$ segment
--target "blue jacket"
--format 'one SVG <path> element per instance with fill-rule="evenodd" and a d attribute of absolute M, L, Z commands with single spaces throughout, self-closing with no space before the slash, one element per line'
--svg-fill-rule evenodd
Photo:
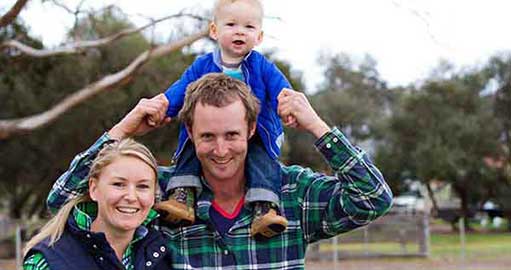
<path fill-rule="evenodd" d="M 27 253 L 26 258 L 36 252 L 42 253 L 51 270 L 85 269 L 90 270 L 115 270 L 113 269 L 125 270 L 124 266 L 117 258 L 114 251 L 107 241 L 103 233 L 94 233 L 79 229 L 71 216 L 61 238 L 51 247 L 47 244 L 50 242 L 48 238 L 39 243 Z M 165 270 L 171 269 L 171 256 L 166 245 L 167 240 L 163 237 L 163 234 L 153 229 L 149 229 L 148 234 L 133 246 L 135 255 L 134 270 L 146 269 Z"/>
<path fill-rule="evenodd" d="M 261 111 L 257 120 L 257 131 L 270 157 L 277 159 L 280 154 L 280 150 L 283 140 L 283 129 L 277 111 L 277 97 L 283 88 L 290 88 L 290 84 L 280 70 L 272 63 L 261 54 L 256 51 L 252 51 L 242 60 L 241 67 L 246 83 L 254 94 L 261 101 Z M 180 79 L 171 85 L 164 93 L 169 101 L 169 105 L 166 116 L 175 117 L 183 106 L 186 88 L 190 83 L 196 81 L 204 75 L 209 73 L 222 72 L 220 52 L 217 48 L 215 51 L 199 57 L 194 62 L 183 74 Z M 179 156 L 188 137 L 186 130 L 182 124 L 180 129 L 179 142 L 175 157 Z"/>

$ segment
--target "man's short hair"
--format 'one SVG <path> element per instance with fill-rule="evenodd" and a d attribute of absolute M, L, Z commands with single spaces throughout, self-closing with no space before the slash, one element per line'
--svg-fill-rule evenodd
<path fill-rule="evenodd" d="M 183 107 L 179 113 L 179 118 L 186 126 L 192 128 L 194 113 L 196 106 L 199 102 L 203 105 L 208 105 L 218 107 L 220 108 L 229 105 L 238 100 L 242 102 L 246 110 L 245 118 L 249 126 L 249 127 L 256 122 L 258 114 L 260 110 L 260 105 L 259 101 L 251 92 L 245 83 L 241 81 L 228 76 L 222 73 L 210 73 L 205 75 L 198 80 L 190 84 L 187 88 Z"/>

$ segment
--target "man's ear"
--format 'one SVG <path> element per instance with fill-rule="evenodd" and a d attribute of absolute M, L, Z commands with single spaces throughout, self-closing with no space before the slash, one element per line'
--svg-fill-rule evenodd
<path fill-rule="evenodd" d="M 185 125 L 186 130 L 189 136 L 190 141 L 193 143 L 193 136 L 192 129 L 189 125 Z"/>
<path fill-rule="evenodd" d="M 251 137 L 255 134 L 256 128 L 256 124 L 255 122 L 250 125 L 249 126 L 249 134 L 248 139 L 253 138 Z"/>
<path fill-rule="evenodd" d="M 93 201 L 97 201 L 97 179 L 93 178 L 89 178 L 88 184 L 89 186 L 89 195 L 92 200 Z"/>
<path fill-rule="evenodd" d="M 212 21 L 209 25 L 209 35 L 213 40 L 217 40 L 217 27 L 215 23 L 213 22 Z"/>

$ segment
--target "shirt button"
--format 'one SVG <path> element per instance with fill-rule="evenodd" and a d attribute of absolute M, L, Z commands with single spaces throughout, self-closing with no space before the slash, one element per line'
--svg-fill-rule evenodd
<path fill-rule="evenodd" d="M 228 255 L 229 253 L 229 251 L 228 250 L 224 250 L 224 255 Z"/>
<path fill-rule="evenodd" d="M 86 236 L 87 238 L 91 238 L 91 235 L 87 233 Z"/>
<path fill-rule="evenodd" d="M 93 248 L 96 249 L 97 249 L 97 245 L 95 244 L 93 244 Z"/>
<path fill-rule="evenodd" d="M 153 255 L 153 257 L 158 258 L 160 254 L 158 252 L 154 252 Z"/>
<path fill-rule="evenodd" d="M 330 149 L 331 148 L 331 144 L 329 143 L 327 143 L 326 146 L 326 148 Z"/>
<path fill-rule="evenodd" d="M 148 267 L 149 267 L 153 264 L 152 263 L 151 261 L 147 261 L 145 265 Z"/>
<path fill-rule="evenodd" d="M 160 249 L 161 252 L 165 252 L 166 248 L 163 246 L 161 246 Z"/>
<path fill-rule="evenodd" d="M 102 261 L 104 260 L 103 257 L 99 257 L 99 260 Z"/>
<path fill-rule="evenodd" d="M 334 143 L 337 143 L 338 142 L 338 138 L 334 137 L 333 140 Z"/>

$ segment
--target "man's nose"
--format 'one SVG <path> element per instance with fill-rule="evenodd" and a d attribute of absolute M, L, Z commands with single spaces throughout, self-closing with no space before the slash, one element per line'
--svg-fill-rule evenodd
<path fill-rule="evenodd" d="M 214 151 L 215 155 L 220 156 L 224 156 L 227 154 L 228 150 L 228 146 L 225 140 L 221 139 L 220 139 L 218 140 L 217 140 Z"/>

